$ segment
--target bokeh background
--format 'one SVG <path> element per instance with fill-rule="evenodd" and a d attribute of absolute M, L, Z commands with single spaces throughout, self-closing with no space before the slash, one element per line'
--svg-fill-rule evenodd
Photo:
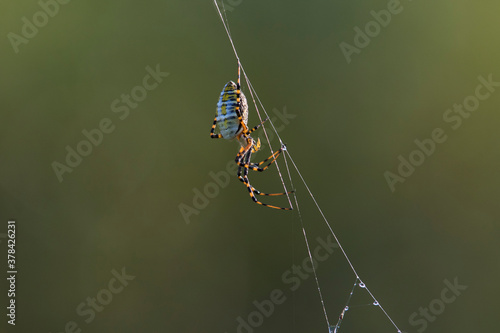
<path fill-rule="evenodd" d="M 1 120 L 0 125 L 0 244 L 2 264 L 6 272 L 7 219 L 17 220 L 17 326 L 9 326 L 4 313 L 0 332 L 176 332 L 328 332 L 313 276 L 305 277 L 294 293 L 282 277 L 293 265 L 301 265 L 307 254 L 297 213 L 272 210 L 252 203 L 244 186 L 232 175 L 230 183 L 187 219 L 180 210 L 194 206 L 195 192 L 214 182 L 209 172 L 221 173 L 238 149 L 237 143 L 208 138 L 220 90 L 227 81 L 236 79 L 236 61 L 212 1 L 74 1 L 59 5 L 59 11 L 15 52 L 7 34 L 21 34 L 25 16 L 30 22 L 41 7 L 37 1 L 3 1 L 0 5 L 2 45 L 0 49 Z M 443 113 L 475 92 L 479 75 L 500 82 L 498 1 L 401 1 L 401 10 L 348 64 L 338 44 L 345 42 L 353 45 L 354 29 L 374 20 L 369 11 L 387 9 L 388 1 L 274 1 L 226 0 L 226 13 L 240 58 L 270 116 L 285 112 L 291 116 L 280 134 L 361 277 L 402 331 L 412 332 L 461 332 L 496 331 L 499 289 L 500 150 L 500 91 L 498 87 L 456 131 L 443 121 Z M 337 250 L 317 268 L 329 320 L 335 324 L 355 279 L 342 254 Z M 340 332 L 397 332 L 362 289 L 356 288 Z M 383 175 L 387 171 L 397 173 L 399 154 L 406 158 L 417 148 L 414 141 L 428 139 L 435 128 L 442 128 L 448 138 L 392 193 Z M 60 182 L 53 171 L 52 162 L 65 163 L 67 145 L 74 149 L 85 138 L 81 131 L 95 129 L 107 117 L 115 128 Z M 122 121 L 110 104 L 143 83 L 146 66 L 170 73 Z M 326 241 L 329 231 L 295 172 L 291 173 L 311 247 L 316 247 L 318 237 Z M 467 288 L 426 327 L 409 323 L 411 314 L 439 301 L 442 290 L 455 279 Z M 256 309 L 254 302 L 267 300 L 274 289 L 283 290 L 285 299 L 257 328 L 238 328 L 238 317 L 247 319 Z M 266 193 L 283 189 L 275 168 L 265 174 L 251 174 L 251 183 Z M 105 297 L 115 270 L 136 277 L 110 300 Z M 76 313 L 80 304 L 98 296 L 107 303 L 92 317 Z M 8 302 L 6 280 L 1 281 L 2 312 Z M 259 122 L 253 105 L 250 110 L 250 125 Z M 285 198 L 268 198 L 267 202 L 286 206 Z M 254 155 L 257 160 L 268 156 L 268 150 Z M 276 126 L 286 124 L 275 117 Z"/>

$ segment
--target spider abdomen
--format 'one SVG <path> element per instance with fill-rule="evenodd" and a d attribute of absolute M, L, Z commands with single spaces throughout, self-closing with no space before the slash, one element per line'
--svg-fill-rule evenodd
<path fill-rule="evenodd" d="M 248 118 L 248 107 L 246 98 L 234 82 L 230 81 L 224 86 L 217 104 L 217 125 L 223 138 L 228 139 L 233 139 L 242 131 L 242 127 L 238 118 L 240 113 L 243 123 L 247 126 Z M 240 100 L 238 103 L 238 96 Z"/>

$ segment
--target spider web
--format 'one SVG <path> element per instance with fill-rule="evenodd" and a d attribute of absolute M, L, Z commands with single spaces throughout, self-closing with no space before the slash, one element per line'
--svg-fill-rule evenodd
<path fill-rule="evenodd" d="M 346 302 L 335 323 L 329 319 L 323 294 L 309 243 L 309 238 L 307 234 L 296 193 L 292 194 L 295 205 L 292 205 L 292 200 L 289 194 L 277 159 L 275 162 L 280 179 L 291 208 L 293 206 L 297 213 L 312 269 L 321 304 L 327 327 L 329 333 L 340 333 L 342 324 L 349 310 L 361 306 L 374 306 L 379 308 L 398 333 L 403 333 L 360 277 L 332 228 L 330 223 L 324 214 L 313 194 L 299 170 L 290 153 L 290 151 L 283 142 L 278 132 L 259 97 L 248 76 L 240 59 L 232 38 L 224 6 L 224 2 L 221 1 L 222 7 L 222 12 L 216 0 L 213 0 L 215 7 L 223 25 L 234 53 L 242 72 L 250 92 L 251 98 L 258 115 L 260 122 L 267 118 L 271 127 L 279 141 L 283 151 L 286 172 L 292 189 L 294 187 L 290 169 L 292 165 L 304 186 L 330 232 L 355 276 L 355 280 L 349 293 Z M 366 291 L 372 303 L 359 305 L 350 305 L 355 292 L 360 289 Z M 263 123 L 262 128 L 271 153 L 274 152 L 264 123 Z M 261 117 L 260 107 L 266 118 Z"/>

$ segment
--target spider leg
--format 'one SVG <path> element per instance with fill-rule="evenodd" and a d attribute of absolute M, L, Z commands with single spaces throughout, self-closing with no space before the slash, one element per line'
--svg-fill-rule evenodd
<path fill-rule="evenodd" d="M 262 121 L 262 122 L 246 132 L 245 134 L 250 134 L 256 130 L 265 122 L 270 118 L 266 118 L 266 119 Z"/>
<path fill-rule="evenodd" d="M 267 204 L 263 203 L 256 198 L 254 193 L 252 189 L 253 189 L 249 182 L 248 177 L 244 178 L 243 179 L 243 183 L 246 185 L 252 200 L 256 203 L 261 205 L 264 206 L 271 208 L 283 210 L 292 210 L 292 208 L 290 207 L 281 207 Z"/>
<path fill-rule="evenodd" d="M 270 196 L 276 196 L 290 194 L 294 193 L 295 191 L 284 192 L 278 193 L 265 193 L 261 192 L 255 188 L 256 187 L 251 186 L 252 192 L 257 195 Z M 244 183 L 244 178 L 248 179 L 248 173 L 249 169 L 241 166 L 239 166 L 237 175 L 239 180 Z M 249 150 L 245 158 L 245 163 L 248 164 L 250 160 L 251 154 L 251 150 Z M 241 176 L 241 172 L 243 168 L 244 169 L 243 176 Z"/>
<path fill-rule="evenodd" d="M 258 163 L 249 163 L 249 159 L 247 163 L 242 163 L 243 157 L 249 149 L 250 151 L 251 149 L 251 142 L 250 140 L 246 147 L 242 147 L 236 157 L 235 161 L 238 165 L 238 166 L 256 171 L 262 172 L 269 168 L 269 166 L 273 164 L 279 156 L 283 150 L 283 148 L 281 148 L 274 153 L 266 159 Z M 261 168 L 260 166 L 264 164 L 271 159 L 271 162 L 265 166 Z"/>
<path fill-rule="evenodd" d="M 222 138 L 222 134 L 216 134 L 215 131 L 217 120 L 217 114 L 214 119 L 212 127 L 210 133 L 211 138 Z"/>
<path fill-rule="evenodd" d="M 250 183 L 248 177 L 248 171 L 249 169 L 243 166 L 238 166 L 238 176 L 239 180 L 243 182 L 246 186 L 248 190 L 252 200 L 256 203 L 264 206 L 276 209 L 285 210 L 292 210 L 291 206 L 286 208 L 267 204 L 260 202 L 255 196 L 255 194 L 260 195 L 271 196 L 284 195 L 288 193 L 263 193 L 255 189 Z M 245 165 L 248 165 L 251 157 L 252 152 L 250 148 L 245 154 L 240 157 L 240 161 L 241 160 L 245 161 Z M 244 167 L 243 176 L 241 176 L 241 172 Z M 292 193 L 291 191 L 287 194 Z"/>
<path fill-rule="evenodd" d="M 235 108 L 235 110 L 238 116 L 238 119 L 240 123 L 240 127 L 242 127 L 242 133 L 248 133 L 248 128 L 246 124 L 245 124 L 243 120 L 243 116 L 241 112 L 241 108 L 242 104 L 241 99 L 241 86 L 240 73 L 241 65 L 238 59 L 238 74 L 236 92 L 237 97 L 236 102 L 237 100 L 237 105 Z"/>

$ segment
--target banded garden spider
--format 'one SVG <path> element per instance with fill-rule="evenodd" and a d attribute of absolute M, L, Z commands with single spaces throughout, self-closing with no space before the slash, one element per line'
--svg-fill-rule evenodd
<path fill-rule="evenodd" d="M 240 81 L 240 64 L 238 61 L 238 76 L 237 83 L 230 81 L 225 85 L 220 95 L 214 120 L 210 133 L 212 139 L 222 138 L 230 140 L 236 138 L 239 142 L 241 146 L 235 160 L 238 165 L 238 170 L 237 175 L 239 180 L 245 184 L 253 201 L 258 204 L 275 209 L 288 210 L 292 210 L 292 207 L 284 208 L 263 203 L 258 200 L 255 195 L 272 196 L 276 196 L 289 194 L 294 192 L 272 193 L 263 193 L 254 188 L 250 183 L 248 177 L 248 171 L 250 170 L 262 172 L 269 168 L 270 165 L 274 163 L 285 147 L 284 145 L 270 156 L 259 163 L 251 163 L 251 155 L 260 149 L 260 138 L 256 141 L 249 135 L 259 128 L 268 118 L 256 126 L 249 130 L 247 125 L 248 121 L 248 106 L 246 98 L 241 90 Z M 216 135 L 215 130 L 216 126 L 219 126 L 220 133 Z M 269 160 L 269 164 L 265 165 Z"/>

